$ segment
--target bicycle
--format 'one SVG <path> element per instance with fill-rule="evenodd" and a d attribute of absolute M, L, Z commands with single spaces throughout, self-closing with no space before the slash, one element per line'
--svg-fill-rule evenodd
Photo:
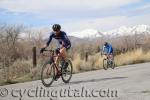
<path fill-rule="evenodd" d="M 55 80 L 57 81 L 58 78 L 61 77 L 64 83 L 67 83 L 71 80 L 73 68 L 72 63 L 70 59 L 64 60 L 63 55 L 62 57 L 61 53 L 59 57 L 62 58 L 60 62 L 61 62 L 60 66 L 57 66 L 55 63 L 55 57 L 56 59 L 57 55 L 55 55 L 55 50 L 43 50 L 45 51 L 49 51 L 50 55 L 49 57 L 50 57 L 48 61 L 45 62 L 42 68 L 41 75 L 41 80 L 44 86 L 46 87 L 50 87 L 51 85 L 54 81 Z M 67 64 L 68 62 L 68 65 L 66 69 L 65 66 Z M 48 56 L 43 54 L 45 53 L 42 53 L 43 56 Z M 68 76 L 68 78 L 65 77 Z M 60 67 L 60 71 L 59 69 Z"/>
<path fill-rule="evenodd" d="M 113 59 L 111 59 L 111 57 L 104 55 L 106 56 L 103 60 L 103 67 L 106 71 L 109 67 L 110 68 L 114 69 L 115 68 L 115 64 Z"/>

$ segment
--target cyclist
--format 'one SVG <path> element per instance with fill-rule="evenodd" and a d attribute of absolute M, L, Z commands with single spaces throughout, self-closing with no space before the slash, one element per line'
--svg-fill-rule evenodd
<path fill-rule="evenodd" d="M 61 31 L 61 26 L 59 24 L 55 24 L 52 26 L 52 30 L 53 30 L 50 34 L 48 41 L 46 43 L 42 49 L 41 47 L 40 53 L 44 53 L 42 52 L 48 47 L 54 37 L 57 41 L 58 39 L 58 44 L 59 44 L 56 50 L 56 52 L 57 56 L 55 60 L 55 63 L 58 67 L 59 63 L 59 56 L 61 53 L 61 57 L 62 55 L 65 61 L 67 58 L 67 50 L 69 50 L 71 46 L 71 43 L 69 39 L 64 31 Z M 68 63 L 65 63 L 65 67 L 69 66 L 68 65 Z M 59 74 L 58 76 L 60 76 Z"/>
<path fill-rule="evenodd" d="M 105 42 L 103 46 L 103 48 L 102 52 L 106 57 L 112 61 L 113 61 L 113 57 L 114 59 L 113 54 L 113 49 L 112 45 L 106 42 Z"/>

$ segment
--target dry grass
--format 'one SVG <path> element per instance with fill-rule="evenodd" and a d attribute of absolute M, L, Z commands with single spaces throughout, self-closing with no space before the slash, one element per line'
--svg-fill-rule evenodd
<path fill-rule="evenodd" d="M 115 57 L 115 62 L 117 65 L 118 66 L 132 64 L 141 63 L 150 61 L 150 51 L 148 52 L 143 52 L 143 50 L 141 49 L 137 49 L 139 50 L 133 50 L 135 51 L 128 52 L 124 54 L 118 55 Z"/>
<path fill-rule="evenodd" d="M 73 73 L 78 73 L 80 69 L 80 66 L 82 62 L 80 55 L 76 55 L 75 58 L 72 63 L 73 63 Z"/>
<path fill-rule="evenodd" d="M 148 62 L 150 61 L 150 51 L 148 52 L 143 52 L 143 50 L 142 49 L 138 49 L 133 51 L 132 51 L 122 54 L 115 56 L 115 64 L 118 66 L 133 64 L 139 63 Z M 102 62 L 104 57 L 100 57 L 102 56 L 98 53 L 97 54 L 89 56 L 89 58 L 87 62 L 86 63 L 84 59 L 83 61 L 79 55 L 78 55 L 73 62 L 74 69 L 74 73 L 78 72 L 89 71 L 93 70 L 102 69 L 103 67 L 103 62 Z"/>
<path fill-rule="evenodd" d="M 8 72 L 9 76 L 10 77 L 12 78 L 10 79 L 18 78 L 18 77 L 26 75 L 26 74 L 31 72 L 32 66 L 32 60 L 18 60 L 14 63 L 13 63 L 12 67 L 11 65 Z"/>
<path fill-rule="evenodd" d="M 29 81 L 40 79 L 41 64 L 37 65 L 37 67 L 33 68 L 32 61 L 33 60 L 18 60 L 11 65 L 13 66 L 7 67 L 5 69 L 1 69 L 0 72 L 1 76 L 0 74 L 0 85 L 12 84 L 20 82 L 24 82 Z"/>
<path fill-rule="evenodd" d="M 101 69 L 103 66 L 102 67 L 103 63 L 104 56 L 101 56 L 100 53 L 98 53 L 94 55 L 89 57 L 89 61 L 91 61 L 93 68 L 93 70 L 97 69 Z"/>
<path fill-rule="evenodd" d="M 31 81 L 35 80 L 40 79 L 40 73 L 42 64 L 38 64 L 36 68 L 33 68 L 32 65 L 32 60 L 17 60 L 8 70 L 7 68 L 7 73 L 5 73 L 1 68 L 0 72 L 1 74 L 0 79 L 1 77 L 0 84 L 1 85 L 10 84 L 18 82 L 22 82 Z M 77 73 L 81 72 L 95 70 L 104 68 L 103 67 L 103 62 L 102 62 L 104 57 L 103 57 L 98 53 L 94 55 L 90 55 L 87 62 L 85 60 L 81 59 L 80 55 L 77 55 L 75 56 L 73 62 L 72 60 L 73 66 L 73 73 Z M 138 63 L 149 62 L 150 60 L 150 51 L 148 52 L 143 52 L 142 48 L 137 50 L 131 51 L 126 53 L 115 56 L 115 62 L 117 66 L 132 64 Z M 7 75 L 1 75 L 3 74 L 8 74 L 7 76 L 10 76 L 7 79 L 1 76 L 5 76 Z M 39 60 L 38 62 L 42 63 L 40 62 L 43 62 Z"/>
<path fill-rule="evenodd" d="M 87 62 L 84 60 L 83 61 L 79 55 L 76 56 L 74 61 L 73 62 L 73 71 L 74 73 L 86 71 L 94 70 L 102 68 L 102 66 L 103 56 L 102 58 L 98 52 L 97 54 L 89 56 L 89 58 Z"/>

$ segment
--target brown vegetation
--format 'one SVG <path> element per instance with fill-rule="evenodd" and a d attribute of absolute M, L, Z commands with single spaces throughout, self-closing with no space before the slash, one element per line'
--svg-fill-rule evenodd
<path fill-rule="evenodd" d="M 40 48 L 41 48 L 45 41 L 44 39 L 43 41 L 43 32 L 40 30 L 36 31 L 36 32 L 29 29 L 21 25 L 0 25 L 0 85 L 11 83 L 21 82 L 39 79 L 41 67 L 45 60 L 39 53 Z M 145 62 L 150 61 L 150 51 L 149 53 L 150 47 L 150 35 L 148 34 L 143 33 L 142 35 L 126 36 L 124 36 L 116 38 L 107 39 L 103 38 L 99 38 L 92 40 L 84 39 L 86 40 L 71 39 L 73 45 L 69 52 L 69 56 L 72 60 L 73 66 L 73 73 L 76 73 L 85 71 L 89 71 L 93 70 L 102 69 L 102 62 L 103 58 L 100 54 L 101 49 L 100 48 L 104 42 L 104 41 L 108 41 L 109 42 L 113 45 L 115 54 L 115 62 L 118 66 L 137 63 Z M 36 45 L 37 51 L 37 67 L 34 68 L 32 62 L 32 47 Z M 54 49 L 55 47 L 55 43 L 53 42 L 50 47 Z M 26 37 L 21 37 L 22 33 L 26 33 Z"/>

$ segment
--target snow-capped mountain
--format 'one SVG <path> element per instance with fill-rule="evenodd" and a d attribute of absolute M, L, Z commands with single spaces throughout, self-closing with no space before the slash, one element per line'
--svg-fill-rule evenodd
<path fill-rule="evenodd" d="M 114 36 L 118 36 L 129 35 L 132 30 L 132 28 L 124 26 L 121 26 L 120 28 L 109 31 L 105 32 L 102 33 L 108 36 L 112 36 L 110 37 Z"/>
<path fill-rule="evenodd" d="M 150 26 L 148 25 L 138 25 L 136 26 L 131 27 L 121 26 L 120 28 L 105 32 L 100 32 L 97 30 L 93 29 L 89 29 L 79 32 L 73 32 L 70 34 L 68 35 L 80 38 L 89 38 L 104 37 L 106 36 L 109 37 L 107 36 L 111 37 L 124 36 L 137 34 L 148 33 L 150 34 Z"/>
<path fill-rule="evenodd" d="M 107 32 L 102 32 L 106 35 L 113 36 L 120 36 L 133 35 L 136 33 L 136 34 L 149 33 L 150 33 L 150 26 L 146 25 L 136 25 L 138 26 L 129 27 L 123 26 L 117 29 L 112 30 Z"/>
<path fill-rule="evenodd" d="M 150 32 L 150 26 L 146 25 L 136 25 L 138 26 L 134 26 L 132 31 L 139 32 Z"/>

